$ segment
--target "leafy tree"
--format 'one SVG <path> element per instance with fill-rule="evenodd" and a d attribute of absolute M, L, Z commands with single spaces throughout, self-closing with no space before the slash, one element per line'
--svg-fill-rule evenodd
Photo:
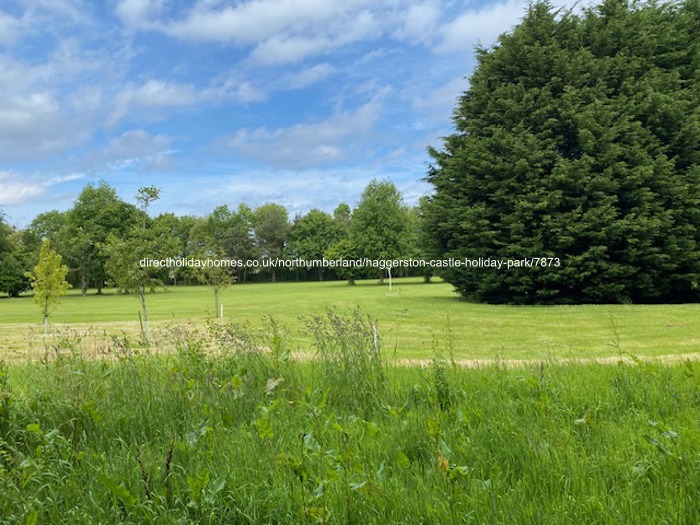
<path fill-rule="evenodd" d="M 349 205 L 345 203 L 340 203 L 335 209 L 333 213 L 333 217 L 336 222 L 342 227 L 348 230 L 351 222 L 352 215 L 352 211 Z"/>
<path fill-rule="evenodd" d="M 27 257 L 16 249 L 0 254 L 0 292 L 4 292 L 13 297 L 17 297 L 30 287 L 30 281 L 26 275 L 28 266 Z"/>
<path fill-rule="evenodd" d="M 230 268 L 226 266 L 218 266 L 215 264 L 195 268 L 195 275 L 198 281 L 207 286 L 212 290 L 214 297 L 214 317 L 220 317 L 220 296 L 221 292 L 233 284 L 235 280 Z M 206 260 L 210 259 L 214 261 L 222 259 L 221 255 L 211 251 L 206 251 L 195 256 L 201 260 Z"/>
<path fill-rule="evenodd" d="M 173 213 L 164 213 L 157 216 L 153 221 L 154 227 L 166 231 L 177 247 L 176 252 L 176 256 L 186 258 L 193 256 L 197 249 L 192 242 L 192 231 L 198 220 L 196 217 L 187 215 L 178 217 Z M 191 274 L 191 270 L 186 267 L 169 268 L 169 275 L 174 285 L 178 284 L 179 279 L 187 279 Z"/>
<path fill-rule="evenodd" d="M 215 208 L 204 222 L 199 222 L 192 228 L 191 241 L 195 250 L 201 251 L 202 249 L 211 250 L 226 257 L 246 262 L 257 259 L 258 250 L 255 244 L 254 227 L 254 213 L 246 204 L 240 204 L 237 210 L 231 210 L 225 205 Z M 248 268 L 244 265 L 236 268 L 236 282 L 244 282 L 247 277 Z"/>
<path fill-rule="evenodd" d="M 358 205 L 353 213 L 350 228 L 350 242 L 354 251 L 358 256 L 374 260 L 390 260 L 405 257 L 410 252 L 410 239 L 411 233 L 409 227 L 408 210 L 403 204 L 401 195 L 391 182 L 373 180 L 365 189 Z M 380 272 L 380 282 L 383 282 L 384 273 Z"/>
<path fill-rule="evenodd" d="M 297 218 L 293 224 L 290 236 L 289 252 L 292 256 L 309 261 L 322 259 L 330 246 L 340 240 L 344 234 L 342 226 L 335 221 L 330 215 L 317 209 L 313 209 L 303 216 Z M 324 268 L 318 266 L 317 271 L 319 281 L 323 280 Z"/>
<path fill-rule="evenodd" d="M 15 298 L 28 288 L 30 282 L 26 274 L 31 267 L 29 263 L 29 257 L 25 250 L 22 249 L 20 238 L 20 234 L 15 229 L 4 223 L 0 212 L 0 293 L 4 292 Z"/>
<path fill-rule="evenodd" d="M 45 240 L 49 239 L 54 247 L 61 243 L 61 232 L 66 228 L 67 218 L 67 212 L 61 212 L 53 210 L 51 211 L 38 214 L 24 230 L 28 242 L 31 242 L 38 252 L 42 244 Z"/>
<path fill-rule="evenodd" d="M 205 219 L 197 219 L 190 232 L 190 242 L 197 250 L 193 257 L 202 260 L 210 259 L 217 260 L 225 257 L 236 258 L 233 256 L 225 253 L 226 248 L 233 252 L 233 240 L 236 234 L 235 230 L 236 224 L 236 214 L 230 211 L 227 206 L 219 206 Z M 215 306 L 214 315 L 218 317 L 220 310 L 220 293 L 236 280 L 232 274 L 232 270 L 227 267 L 208 266 L 193 269 L 195 276 L 199 282 L 209 286 L 213 293 Z"/>
<path fill-rule="evenodd" d="M 330 246 L 325 253 L 325 258 L 334 261 L 354 261 L 360 258 L 356 249 L 349 238 L 345 237 Z M 359 279 L 363 274 L 364 270 L 360 267 L 349 265 L 347 266 L 337 266 L 334 270 L 336 274 L 342 279 L 346 279 L 349 285 L 355 285 L 356 279 Z"/>
<path fill-rule="evenodd" d="M 425 221 L 432 238 L 429 247 L 435 257 L 518 259 L 538 257 L 557 258 L 561 265 L 496 271 L 488 268 L 449 268 L 442 274 L 463 296 L 487 302 L 532 303 L 694 301 L 700 298 L 700 129 L 697 32 L 700 27 L 700 4 L 695 0 L 665 5 L 606 0 L 598 7 L 586 10 L 581 16 L 556 12 L 545 2 L 531 5 L 523 21 L 510 33 L 501 36 L 494 48 L 477 50 L 478 65 L 454 112 L 455 133 L 445 138 L 442 150 L 429 150 L 434 160 L 427 177 L 436 189 L 425 207 Z"/>
<path fill-rule="evenodd" d="M 76 268 L 79 275 L 81 291 L 85 296 L 90 283 L 94 284 L 100 294 L 107 275 L 105 268 L 105 256 L 100 247 L 106 243 L 110 235 L 120 237 L 125 235 L 139 219 L 145 224 L 144 212 L 140 214 L 134 206 L 123 201 L 118 197 L 115 189 L 102 180 L 97 187 L 89 183 L 77 198 L 72 209 L 68 212 L 66 229 L 64 237 L 65 249 L 72 267 Z"/>
<path fill-rule="evenodd" d="M 31 285 L 34 291 L 34 302 L 39 305 L 42 311 L 44 322 L 44 334 L 48 334 L 49 315 L 60 302 L 60 297 L 64 295 L 69 288 L 69 284 L 65 279 L 68 272 L 68 267 L 62 263 L 62 257 L 50 247 L 50 241 L 46 240 L 42 245 L 39 256 L 39 262 L 32 272 L 29 272 L 28 276 L 31 281 Z"/>
<path fill-rule="evenodd" d="M 144 228 L 146 227 L 148 219 L 148 208 L 151 203 L 159 199 L 160 195 L 160 189 L 155 186 L 150 186 L 148 187 L 142 187 L 138 189 L 136 199 L 139 204 L 143 214 Z"/>
<path fill-rule="evenodd" d="M 281 259 L 289 237 L 290 229 L 287 210 L 281 205 L 272 203 L 268 203 L 256 208 L 254 215 L 254 227 L 256 243 L 262 257 L 270 260 Z M 277 272 L 275 267 L 271 265 L 270 270 L 272 282 L 276 281 Z"/>
<path fill-rule="evenodd" d="M 106 259 L 105 267 L 108 274 L 117 286 L 127 292 L 136 292 L 141 305 L 144 343 L 149 344 L 149 322 L 147 306 L 146 293 L 160 286 L 164 286 L 162 278 L 163 269 L 159 266 L 142 265 L 141 261 L 149 260 L 158 261 L 177 256 L 178 248 L 176 241 L 162 224 L 151 224 L 147 222 L 132 224 L 131 229 L 126 235 L 119 236 L 112 232 L 105 243 L 101 247 L 101 253 Z M 148 202 L 139 199 L 142 207 L 141 211 L 145 214 Z"/>

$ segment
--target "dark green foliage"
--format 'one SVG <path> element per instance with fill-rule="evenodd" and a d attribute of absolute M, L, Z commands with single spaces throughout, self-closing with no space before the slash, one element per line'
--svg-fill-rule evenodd
<path fill-rule="evenodd" d="M 122 238 L 137 224 L 145 225 L 148 217 L 134 206 L 125 202 L 117 196 L 116 190 L 102 180 L 97 186 L 89 184 L 84 188 L 65 217 L 65 226 L 59 234 L 61 238 L 61 247 L 59 251 L 65 258 L 70 267 L 76 270 L 79 277 L 79 285 L 84 295 L 89 287 L 93 283 L 100 294 L 104 282 L 108 276 L 106 268 L 106 256 L 101 249 L 110 236 Z"/>
<path fill-rule="evenodd" d="M 23 292 L 29 289 L 29 280 L 26 276 L 26 273 L 31 266 L 28 262 L 28 258 L 18 251 L 14 250 L 0 254 L 0 292 L 4 292 L 13 297 L 17 297 Z"/>
<path fill-rule="evenodd" d="M 349 237 L 354 250 L 358 256 L 372 260 L 391 260 L 405 257 L 409 255 L 412 248 L 413 234 L 410 227 L 409 211 L 403 203 L 401 195 L 392 182 L 372 180 L 364 190 L 360 201 L 352 215 Z M 384 278 L 384 272 L 379 270 L 380 279 Z"/>
<path fill-rule="evenodd" d="M 359 259 L 359 253 L 357 249 L 352 243 L 349 238 L 345 237 L 340 240 L 329 247 L 323 256 L 328 260 L 339 261 L 354 261 Z M 353 265 L 344 266 L 340 265 L 334 269 L 335 274 L 341 278 L 347 280 L 349 285 L 354 285 L 356 280 L 361 278 L 364 272 L 364 268 Z"/>
<path fill-rule="evenodd" d="M 343 225 L 326 213 L 316 209 L 313 209 L 306 214 L 296 218 L 291 229 L 290 242 L 287 248 L 288 257 L 299 258 L 306 261 L 321 260 L 329 247 L 346 236 Z M 323 280 L 324 268 L 320 265 L 316 270 L 319 280 Z"/>
<path fill-rule="evenodd" d="M 16 231 L 2 221 L 2 217 L 0 214 L 0 293 L 6 293 L 13 297 L 17 297 L 21 293 L 29 288 L 29 280 L 25 274 L 32 266 L 32 259 L 28 253 L 26 247 L 22 241 L 22 236 Z"/>
<path fill-rule="evenodd" d="M 288 221 L 288 212 L 282 205 L 271 203 L 267 203 L 255 209 L 254 216 L 254 225 L 256 245 L 259 250 L 262 258 L 272 260 L 281 259 L 283 254 L 284 249 L 289 239 L 290 225 Z M 276 282 L 277 274 L 276 266 L 269 266 L 270 274 L 272 282 Z"/>
<path fill-rule="evenodd" d="M 443 151 L 430 150 L 435 160 L 427 177 L 436 189 L 425 211 L 431 237 L 431 253 L 434 257 L 519 259 L 537 257 L 558 257 L 560 267 L 500 269 L 451 268 L 443 274 L 466 297 L 491 302 L 533 303 L 694 301 L 700 299 L 700 114 L 699 59 L 700 4 L 695 0 L 670 5 L 648 4 L 610 0 L 580 16 L 554 12 L 546 3 L 531 5 L 522 23 L 490 49 L 478 50 L 478 65 L 454 113 L 456 132 L 445 139 Z"/>

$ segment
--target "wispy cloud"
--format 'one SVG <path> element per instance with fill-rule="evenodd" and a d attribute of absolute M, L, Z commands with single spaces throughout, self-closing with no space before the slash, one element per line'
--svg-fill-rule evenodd
<path fill-rule="evenodd" d="M 376 98 L 353 111 L 338 111 L 325 120 L 300 123 L 292 126 L 274 129 L 263 127 L 252 129 L 241 129 L 226 141 L 239 155 L 274 165 L 298 168 L 311 167 L 340 161 L 347 157 L 354 149 L 360 147 L 360 143 L 370 135 L 381 110 L 380 98 Z"/>
<path fill-rule="evenodd" d="M 60 177 L 53 177 L 43 181 L 37 180 L 28 180 L 25 176 L 20 177 L 18 173 L 6 171 L 0 171 L 0 207 L 22 204 L 44 194 L 48 188 L 60 183 L 83 178 L 83 174 L 73 174 Z"/>

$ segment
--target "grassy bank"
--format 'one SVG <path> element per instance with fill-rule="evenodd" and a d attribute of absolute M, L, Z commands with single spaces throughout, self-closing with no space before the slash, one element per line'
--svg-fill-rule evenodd
<path fill-rule="evenodd" d="M 223 293 L 225 321 L 261 325 L 263 317 L 269 316 L 289 328 L 291 344 L 299 350 L 308 350 L 311 341 L 303 332 L 300 317 L 321 314 L 329 307 L 350 308 L 360 306 L 377 319 L 385 347 L 401 358 L 427 358 L 434 338 L 442 338 L 448 330 L 452 335 L 457 358 L 486 358 L 523 359 L 552 357 L 565 358 L 616 356 L 620 350 L 637 355 L 658 355 L 697 352 L 700 347 L 700 305 L 623 305 L 524 307 L 472 304 L 459 300 L 447 283 L 424 284 L 416 279 L 399 279 L 392 290 L 367 280 L 351 288 L 342 282 L 254 284 L 234 286 Z M 52 321 L 60 330 L 75 329 L 106 334 L 105 339 L 126 334 L 136 340 L 139 328 L 138 316 L 139 302 L 132 296 L 112 294 L 81 296 L 74 290 L 53 314 Z M 45 344 L 52 345 L 41 337 L 41 315 L 29 296 L 16 299 L 0 298 L 0 346 L 7 358 L 22 357 L 30 350 L 42 350 Z M 207 287 L 171 287 L 167 291 L 148 295 L 149 312 L 155 329 L 168 332 L 171 325 L 188 321 L 202 326 L 207 318 L 213 317 L 213 294 Z"/>
<path fill-rule="evenodd" d="M 0 512 L 4 523 L 498 523 L 506 524 L 697 523 L 700 518 L 700 426 L 700 364 L 688 362 L 669 367 L 640 362 L 634 365 L 541 365 L 518 369 L 488 368 L 469 370 L 451 366 L 449 340 L 435 345 L 430 368 L 387 368 L 375 343 L 373 323 L 363 315 L 331 315 L 306 319 L 306 329 L 320 359 L 301 363 L 289 359 L 290 343 L 277 325 L 257 334 L 234 326 L 217 328 L 206 338 L 180 328 L 171 331 L 175 352 L 151 357 L 116 345 L 102 360 L 84 359 L 68 345 L 39 362 L 5 365 L 0 385 Z"/>

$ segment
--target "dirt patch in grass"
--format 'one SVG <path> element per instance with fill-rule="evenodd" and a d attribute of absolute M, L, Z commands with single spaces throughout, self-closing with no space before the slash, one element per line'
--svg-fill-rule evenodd
<path fill-rule="evenodd" d="M 578 359 L 564 358 L 554 358 L 526 360 L 522 359 L 460 359 L 454 360 L 454 365 L 465 368 L 481 368 L 493 366 L 502 366 L 508 368 L 523 368 L 550 363 L 560 365 L 599 364 L 621 364 L 632 365 L 646 363 L 674 364 L 679 362 L 692 361 L 700 361 L 700 352 L 671 354 L 656 356 L 630 356 L 626 355 L 594 358 L 582 358 Z M 433 359 L 398 359 L 391 363 L 402 366 L 430 367 L 433 363 Z"/>

